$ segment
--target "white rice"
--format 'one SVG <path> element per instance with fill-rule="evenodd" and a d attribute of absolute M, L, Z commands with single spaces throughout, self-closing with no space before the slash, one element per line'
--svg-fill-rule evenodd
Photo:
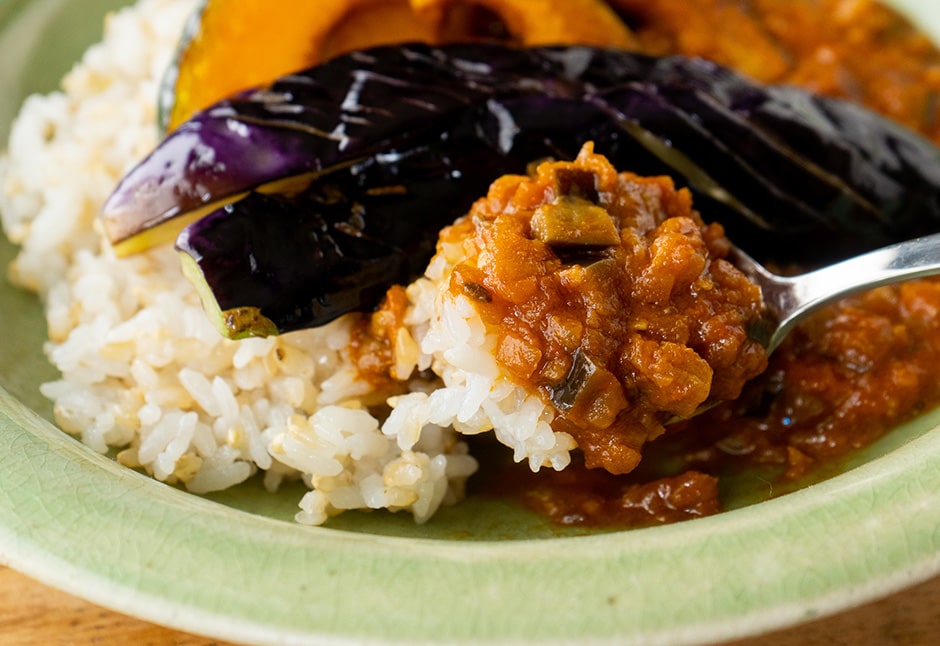
<path fill-rule="evenodd" d="M 346 509 L 408 510 L 422 523 L 442 505 L 457 502 L 476 464 L 459 435 L 491 432 L 532 468 L 566 466 L 574 443 L 570 436 L 551 431 L 552 410 L 506 378 L 492 357 L 493 341 L 469 301 L 446 293 L 448 271 L 460 258 L 458 249 L 445 249 L 432 261 L 427 277 L 409 286 L 410 308 L 395 345 L 397 375 L 431 367 L 440 381 L 410 383 L 410 392 L 392 399 L 393 411 L 386 420 L 375 419 L 359 399 L 373 392 L 345 355 L 351 321 L 343 318 L 325 327 L 272 338 L 231 341 L 221 338 L 208 321 L 171 248 L 159 248 L 125 259 L 117 259 L 95 225 L 99 207 L 123 174 L 158 142 L 155 125 L 157 86 L 195 0 L 140 0 L 136 6 L 109 16 L 103 42 L 91 48 L 64 80 L 61 92 L 29 98 L 13 127 L 7 154 L 0 161 L 0 213 L 5 234 L 22 249 L 8 272 L 13 281 L 36 291 L 45 305 L 49 331 L 48 358 L 61 372 L 61 379 L 42 386 L 42 393 L 53 401 L 57 423 L 100 453 L 116 447 L 118 461 L 199 494 L 235 486 L 261 470 L 266 487 L 274 491 L 284 479 L 302 478 L 311 490 L 299 502 L 298 522 L 317 525 Z"/>

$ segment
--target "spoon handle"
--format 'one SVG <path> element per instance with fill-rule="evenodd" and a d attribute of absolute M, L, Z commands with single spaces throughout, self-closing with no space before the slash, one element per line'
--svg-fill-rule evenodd
<path fill-rule="evenodd" d="M 850 294 L 910 279 L 940 274 L 940 232 L 882 248 L 817 270 L 793 277 L 781 277 L 763 272 L 761 279 L 767 311 L 778 324 L 767 343 L 768 352 L 774 350 L 796 323 L 819 308 Z"/>

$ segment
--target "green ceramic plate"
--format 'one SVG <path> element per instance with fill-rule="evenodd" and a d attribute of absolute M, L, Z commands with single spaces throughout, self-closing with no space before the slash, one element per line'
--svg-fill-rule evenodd
<path fill-rule="evenodd" d="M 55 374 L 42 357 L 43 317 L 35 298 L 3 284 L 0 292 L 0 559 L 36 578 L 107 607 L 183 630 L 236 641 L 280 644 L 371 641 L 699 643 L 752 634 L 833 612 L 940 573 L 940 414 L 934 413 L 894 432 L 829 480 L 770 501 L 746 506 L 756 483 L 739 481 L 729 493 L 735 511 L 670 527 L 589 535 L 562 535 L 511 503 L 475 498 L 418 528 L 406 517 L 387 514 L 346 514 L 328 528 L 306 528 L 290 522 L 298 495 L 268 497 L 251 484 L 213 500 L 192 496 L 125 469 L 83 447 L 50 424 L 49 406 L 37 393 L 37 385 Z M 85 46 L 100 36 L 101 15 L 122 3 L 116 0 L 0 0 L 0 137 L 28 91 L 49 90 Z M 902 4 L 940 39 L 940 4 L 908 0 Z M 13 247 L 0 240 L 0 265 L 12 258 Z"/>

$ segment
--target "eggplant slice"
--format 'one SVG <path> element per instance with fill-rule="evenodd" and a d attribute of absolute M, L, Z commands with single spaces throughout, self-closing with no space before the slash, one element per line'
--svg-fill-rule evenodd
<path fill-rule="evenodd" d="M 188 270 L 223 333 L 233 337 L 279 333 L 322 324 L 348 311 L 373 309 L 389 286 L 418 277 L 433 253 L 439 230 L 465 213 L 493 180 L 504 173 L 524 173 L 531 162 L 546 158 L 572 159 L 588 140 L 618 168 L 643 175 L 668 174 L 695 193 L 696 207 L 707 221 L 720 221 L 737 244 L 765 263 L 817 265 L 940 229 L 940 150 L 926 139 L 861 107 L 790 87 L 760 85 L 712 62 L 679 56 L 657 58 L 625 51 L 584 47 L 515 48 L 480 44 L 435 47 L 411 44 L 376 48 L 343 56 L 216 104 L 176 129 L 150 156 L 128 174 L 105 205 L 102 222 L 118 253 L 128 253 L 175 238 Z"/>

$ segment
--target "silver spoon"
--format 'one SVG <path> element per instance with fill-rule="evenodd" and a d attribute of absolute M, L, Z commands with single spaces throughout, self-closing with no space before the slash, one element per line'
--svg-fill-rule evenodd
<path fill-rule="evenodd" d="M 788 277 L 773 274 L 734 245 L 728 259 L 750 279 L 760 286 L 765 310 L 763 321 L 751 331 L 752 338 L 764 345 L 768 353 L 776 349 L 796 324 L 820 308 L 850 294 L 910 279 L 940 274 L 940 232 L 889 246 L 807 273 Z"/>
<path fill-rule="evenodd" d="M 749 329 L 750 337 L 764 346 L 770 355 L 798 323 L 826 305 L 851 294 L 906 280 L 940 274 L 940 233 L 907 241 L 866 253 L 811 272 L 793 276 L 781 276 L 771 272 L 732 243 L 727 259 L 761 288 L 764 309 L 761 320 Z M 720 404 L 719 400 L 707 399 L 690 416 L 696 416 Z M 671 424 L 688 418 L 674 416 L 666 423 Z"/>

